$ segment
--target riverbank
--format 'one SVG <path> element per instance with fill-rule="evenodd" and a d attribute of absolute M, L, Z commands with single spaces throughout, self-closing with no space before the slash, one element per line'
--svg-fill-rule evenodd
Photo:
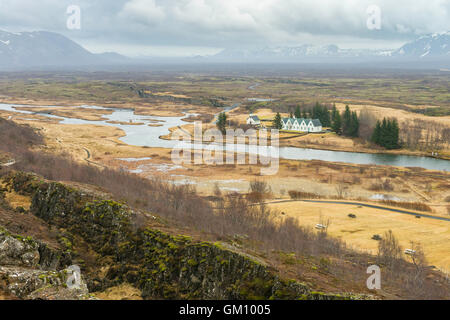
<path fill-rule="evenodd" d="M 358 139 L 352 139 L 339 136 L 333 133 L 326 133 L 301 135 L 290 133 L 280 133 L 280 147 L 286 147 L 345 152 L 386 155 L 400 155 L 435 158 L 435 159 L 450 160 L 450 150 L 444 150 L 436 155 L 432 155 L 432 151 L 422 151 L 402 149 L 394 150 L 388 150 L 368 144 Z M 57 101 L 41 100 L 37 101 L 25 99 L 5 99 L 5 97 L 0 97 L 0 103 L 25 105 L 36 112 L 48 113 L 57 116 L 94 121 L 98 121 L 105 120 L 105 115 L 110 115 L 112 111 L 104 110 L 94 110 L 79 107 L 87 104 L 84 102 L 80 102 L 73 104 L 66 101 Z M 142 116 L 167 117 L 182 117 L 185 113 L 192 113 L 208 115 L 213 115 L 217 112 L 217 108 L 211 108 L 200 106 L 164 103 L 159 105 L 140 103 L 130 103 L 118 104 L 106 102 L 101 105 L 106 108 L 119 109 L 127 109 L 134 110 L 135 115 Z M 247 116 L 239 107 L 229 112 L 230 118 L 244 123 Z M 193 124 L 189 124 L 180 125 L 185 131 L 190 132 L 193 136 Z M 257 112 L 263 117 L 267 117 L 273 111 L 262 109 Z M 404 117 L 412 117 L 409 113 L 402 110 L 391 110 Z M 213 123 L 203 124 L 204 130 L 215 127 Z M 450 117 L 444 117 L 439 121 L 446 124 L 450 122 Z M 167 140 L 171 140 L 170 134 L 165 135 L 161 135 L 160 139 Z M 374 106 L 351 106 L 361 109 L 365 107 L 377 108 Z M 46 108 L 45 105 L 61 106 L 61 108 L 56 107 Z M 118 121 L 114 123 L 125 125 L 127 123 Z M 178 127 L 172 127 L 169 132 L 175 131 Z M 17 107 L 17 110 L 23 110 L 28 108 Z M 65 107 L 71 107 L 71 110 L 65 110 Z M 344 106 L 338 104 L 339 109 Z M 419 115 L 411 115 L 415 118 Z"/>
<path fill-rule="evenodd" d="M 289 133 L 285 133 L 281 132 L 279 138 L 279 148 L 295 148 L 330 151 L 363 154 L 385 155 L 423 157 L 441 160 L 450 160 L 450 153 L 443 153 L 433 156 L 431 152 L 413 151 L 404 149 L 392 150 L 388 150 L 377 147 L 376 149 L 371 145 L 367 143 L 363 145 L 362 142 L 355 142 L 358 140 L 340 137 L 333 133 L 311 133 L 307 134 Z M 180 130 L 191 136 L 190 142 L 195 143 L 209 143 L 212 141 L 194 139 L 194 124 L 184 124 L 179 126 L 170 128 L 168 134 L 161 135 L 160 139 L 170 141 L 176 139 L 172 136 L 175 131 Z M 202 124 L 203 133 L 210 129 L 216 129 L 215 124 Z M 266 133 L 270 143 L 270 130 Z M 248 142 L 248 137 L 245 141 Z"/>
<path fill-rule="evenodd" d="M 350 138 L 336 135 L 335 133 L 311 133 L 303 135 L 298 135 L 298 133 L 286 133 L 280 132 L 280 147 L 286 147 L 305 148 L 310 149 L 336 151 L 376 154 L 401 155 L 427 157 L 445 160 L 450 160 L 450 149 L 440 150 L 437 155 L 433 156 L 433 150 L 426 151 L 402 149 L 392 150 L 388 150 L 366 142 L 358 138 Z M 436 122 L 436 124 L 450 127 L 450 117 L 429 117 L 408 111 L 370 105 L 350 105 L 350 108 L 355 111 L 360 112 L 365 109 L 372 113 L 376 116 L 381 118 L 387 114 L 391 117 L 396 117 L 400 123 L 410 120 L 426 120 Z M 242 125 L 246 124 L 248 116 L 248 111 L 243 108 L 238 108 L 229 114 L 230 119 Z M 271 109 L 263 108 L 253 113 L 263 121 L 272 120 L 275 114 Z M 337 103 L 338 110 L 343 111 L 345 108 L 345 104 Z"/>

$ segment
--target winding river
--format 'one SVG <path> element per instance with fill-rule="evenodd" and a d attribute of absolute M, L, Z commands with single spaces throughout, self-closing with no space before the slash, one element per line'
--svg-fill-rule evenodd
<path fill-rule="evenodd" d="M 68 118 L 42 113 L 36 113 L 30 109 L 30 111 L 24 110 L 18 110 L 14 107 L 33 107 L 28 106 L 5 104 L 0 104 L 0 110 L 26 114 L 39 114 L 50 118 L 61 119 L 61 124 L 90 124 L 110 126 L 116 127 L 122 129 L 126 135 L 119 140 L 130 145 L 138 146 L 172 148 L 179 142 L 160 139 L 160 136 L 168 134 L 170 129 L 186 123 L 181 120 L 190 114 L 179 117 L 161 117 L 137 115 L 130 109 L 111 109 L 95 106 L 80 106 L 87 109 L 98 109 L 113 110 L 112 114 L 102 116 L 107 120 L 95 121 L 91 121 L 73 118 Z M 278 150 L 280 158 L 292 160 L 318 160 L 340 162 L 356 164 L 368 164 L 383 165 L 405 167 L 418 167 L 431 170 L 450 171 L 450 161 L 426 157 L 386 154 L 373 154 L 322 150 L 288 147 L 280 147 Z M 269 151 L 264 149 L 253 150 L 249 150 L 248 146 L 240 145 L 235 145 L 235 150 L 239 152 L 252 152 L 265 155 Z M 218 145 L 210 144 L 199 145 L 195 143 L 194 148 L 214 150 L 222 147 Z M 131 125 L 112 123 L 107 121 L 115 121 L 123 123 L 127 123 L 131 121 L 135 123 L 143 123 L 143 125 Z M 155 127 L 149 126 L 149 124 L 154 124 L 156 119 L 161 126 Z M 45 106 L 46 109 L 58 106 Z"/>

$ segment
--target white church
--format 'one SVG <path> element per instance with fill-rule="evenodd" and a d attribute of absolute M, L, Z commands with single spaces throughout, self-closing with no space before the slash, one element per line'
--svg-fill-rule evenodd
<path fill-rule="evenodd" d="M 283 127 L 282 130 L 296 131 L 301 132 L 308 132 L 315 133 L 322 132 L 323 128 L 321 123 L 319 119 L 314 119 L 294 118 L 284 118 L 282 119 L 282 123 Z"/>
<path fill-rule="evenodd" d="M 283 130 L 314 133 L 318 133 L 323 131 L 322 123 L 319 119 L 315 119 L 293 118 L 282 118 L 282 130 Z M 247 120 L 247 124 L 252 125 L 257 127 L 261 126 L 261 121 L 257 115 L 250 114 Z"/>

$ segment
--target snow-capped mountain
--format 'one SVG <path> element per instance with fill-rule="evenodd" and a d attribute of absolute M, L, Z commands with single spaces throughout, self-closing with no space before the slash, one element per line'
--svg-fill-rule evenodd
<path fill-rule="evenodd" d="M 60 34 L 40 31 L 38 32 L 26 32 L 16 33 L 0 31 L 0 68 L 7 68 L 41 67 L 50 66 L 74 66 L 106 64 L 116 62 L 124 57 L 114 54 L 94 54 L 88 51 L 76 43 Z"/>
<path fill-rule="evenodd" d="M 406 44 L 399 49 L 393 52 L 393 56 L 399 56 L 419 58 L 432 57 L 448 57 L 450 60 L 450 32 L 445 32 L 443 33 L 437 33 L 429 35 L 423 36 L 411 42 Z"/>
<path fill-rule="evenodd" d="M 315 61 L 328 62 L 347 61 L 358 62 L 372 60 L 380 62 L 422 60 L 426 57 L 446 61 L 450 59 L 450 31 L 445 33 L 426 35 L 406 44 L 400 48 L 395 50 L 342 49 L 335 45 L 322 46 L 304 45 L 292 47 L 268 47 L 256 49 L 226 49 L 214 56 L 214 59 L 240 61 L 256 61 L 279 62 L 285 61 L 292 62 L 304 62 Z"/>
<path fill-rule="evenodd" d="M 308 45 L 300 45 L 302 46 L 290 47 L 266 47 L 258 49 L 226 49 L 215 56 L 217 57 L 240 58 L 277 58 L 275 57 L 284 58 L 290 57 L 313 56 L 333 56 L 339 53 L 339 49 L 336 45 L 332 45 L 320 47 Z"/>
<path fill-rule="evenodd" d="M 226 49 L 214 56 L 213 58 L 219 60 L 243 60 L 266 61 L 274 62 L 287 61 L 292 62 L 296 61 L 301 62 L 301 61 L 328 60 L 358 58 L 379 57 L 386 56 L 389 52 L 377 50 L 370 50 L 342 49 L 335 45 L 320 46 L 308 45 L 299 45 L 301 46 L 289 47 L 268 47 L 257 49 Z"/>

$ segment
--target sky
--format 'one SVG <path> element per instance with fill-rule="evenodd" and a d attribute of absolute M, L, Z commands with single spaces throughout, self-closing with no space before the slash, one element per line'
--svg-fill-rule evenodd
<path fill-rule="evenodd" d="M 225 48 L 248 48 L 272 46 L 292 46 L 305 44 L 322 45 L 335 44 L 343 48 L 394 49 L 421 35 L 450 31 L 450 0 L 241 0 L 19 0 L 0 0 L 0 29 L 13 32 L 46 30 L 61 33 L 94 52 L 114 51 L 129 56 L 185 56 L 214 54 Z M 72 10 L 68 15 L 67 10 L 69 6 L 78 6 L 80 10 L 80 29 L 68 28 L 67 20 L 77 18 Z"/>

